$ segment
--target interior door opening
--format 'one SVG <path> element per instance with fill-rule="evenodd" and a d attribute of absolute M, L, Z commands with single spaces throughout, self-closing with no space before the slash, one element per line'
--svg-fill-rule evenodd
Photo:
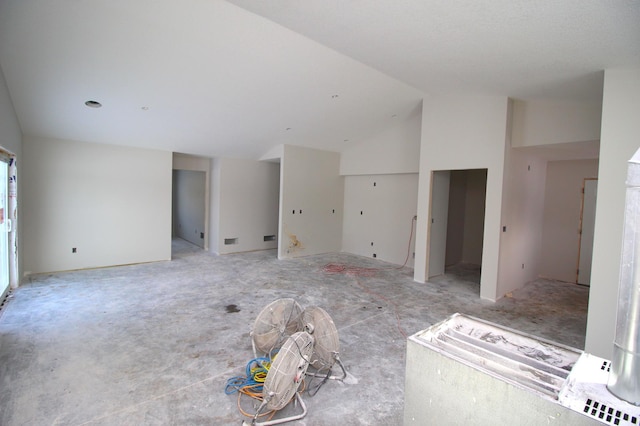
<path fill-rule="evenodd" d="M 0 159 L 0 300 L 4 299 L 4 295 L 8 290 L 10 281 L 9 268 L 9 233 L 10 229 L 9 200 L 9 169 L 7 161 Z"/>
<path fill-rule="evenodd" d="M 478 284 L 478 294 L 480 289 L 485 210 L 486 200 L 487 169 L 471 169 L 469 170 L 449 170 L 433 172 L 432 181 L 431 208 L 430 222 L 429 277 L 450 273 L 464 279 Z"/>
<path fill-rule="evenodd" d="M 591 275 L 591 265 L 593 249 L 593 244 L 595 221 L 595 215 L 597 196 L 597 178 L 584 178 L 582 193 L 582 203 L 579 234 L 580 238 L 578 254 L 578 262 L 576 282 L 579 284 L 589 286 Z"/>
<path fill-rule="evenodd" d="M 206 173 L 202 171 L 186 170 L 173 170 L 173 236 L 184 240 L 203 249 L 205 248 L 205 240 L 206 180 Z"/>

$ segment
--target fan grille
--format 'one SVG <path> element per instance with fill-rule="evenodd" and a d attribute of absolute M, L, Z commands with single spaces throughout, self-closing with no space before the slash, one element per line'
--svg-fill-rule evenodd
<path fill-rule="evenodd" d="M 300 322 L 301 306 L 294 299 L 288 298 L 284 298 L 273 301 L 262 310 L 256 319 L 251 334 L 256 348 L 261 352 L 267 354 L 277 347 L 289 336 L 301 329 Z"/>
<path fill-rule="evenodd" d="M 336 361 L 339 351 L 339 338 L 337 329 L 333 321 L 327 312 L 323 309 L 319 307 L 307 307 L 302 314 L 302 321 L 303 327 L 306 327 L 313 336 L 315 341 L 314 352 L 311 361 L 311 365 L 318 370 L 330 369 Z"/>
<path fill-rule="evenodd" d="M 289 338 L 285 342 L 272 363 L 264 383 L 263 395 L 267 403 L 266 407 L 270 410 L 279 410 L 285 407 L 293 397 L 298 388 L 302 382 L 308 366 L 310 357 L 313 351 L 314 340 L 312 336 L 305 332 L 296 332 Z"/>

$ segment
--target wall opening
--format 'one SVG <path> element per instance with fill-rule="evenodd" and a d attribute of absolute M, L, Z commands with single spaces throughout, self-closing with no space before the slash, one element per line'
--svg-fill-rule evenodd
<path fill-rule="evenodd" d="M 0 148 L 0 304 L 4 300 L 5 296 L 11 288 L 16 288 L 19 284 L 17 240 L 18 219 L 17 214 L 17 174 L 16 157 L 12 154 Z"/>
<path fill-rule="evenodd" d="M 433 172 L 431 195 L 431 208 L 429 228 L 429 278 L 447 273 L 477 284 L 479 295 L 480 285 L 486 199 L 487 169 L 471 169 L 469 170 L 449 170 Z"/>
<path fill-rule="evenodd" d="M 173 170 L 173 236 L 187 241 L 201 248 L 205 248 L 205 221 L 206 177 L 206 173 L 202 171 L 186 170 Z"/>

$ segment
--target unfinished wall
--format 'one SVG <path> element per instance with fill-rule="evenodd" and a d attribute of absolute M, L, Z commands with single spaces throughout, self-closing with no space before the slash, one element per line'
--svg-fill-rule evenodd
<path fill-rule="evenodd" d="M 611 360 L 615 325 L 624 215 L 627 163 L 640 145 L 640 121 L 637 116 L 640 109 L 640 68 L 634 69 L 617 69 L 605 70 L 602 121 L 598 178 L 598 197 L 597 201 L 588 316 L 585 351 Z"/>
<path fill-rule="evenodd" d="M 221 254 L 277 248 L 279 192 L 279 164 L 265 161 L 260 161 L 222 158 L 214 161 L 215 196 L 212 200 L 211 211 L 219 211 L 212 215 L 212 226 L 217 229 L 214 234 L 217 239 L 211 247 L 214 252 Z"/>
<path fill-rule="evenodd" d="M 417 211 L 417 199 L 418 173 L 401 174 L 346 176 L 344 182 L 344 213 L 342 235 L 342 250 L 348 252 L 389 262 L 399 265 L 413 266 L 413 257 L 415 237 L 415 225 L 413 218 Z"/>
<path fill-rule="evenodd" d="M 508 99 L 504 97 L 489 97 L 436 96 L 423 99 L 422 136 L 420 154 L 420 170 L 418 204 L 418 222 L 416 242 L 415 281 L 424 282 L 429 271 L 428 258 L 429 258 L 428 231 L 431 206 L 430 193 L 432 172 L 439 170 L 472 169 L 488 168 L 481 288 L 481 298 L 495 300 L 497 296 L 498 257 L 500 248 L 500 227 L 507 124 Z M 431 248 L 444 252 L 445 246 Z"/>
<path fill-rule="evenodd" d="M 538 277 L 540 266 L 544 202 L 545 177 L 546 173 L 545 161 L 538 158 L 523 150 L 510 148 L 507 150 L 502 217 L 502 227 L 500 231 L 500 257 L 498 285 L 496 291 L 497 298 L 501 298 L 506 294 L 523 286 Z"/>
<path fill-rule="evenodd" d="M 600 140 L 600 130 L 602 106 L 602 102 L 583 102 L 548 100 L 529 100 L 525 101 L 515 100 L 513 106 L 512 147 L 523 147 L 586 141 Z"/>
<path fill-rule="evenodd" d="M 465 235 L 463 249 L 463 262 L 480 265 L 482 260 L 483 235 L 484 231 L 485 208 L 486 188 L 486 170 L 469 170 L 467 173 L 467 199 L 465 207 L 466 211 L 465 217 L 464 228 Z"/>
<path fill-rule="evenodd" d="M 342 251 L 379 259 L 400 265 L 405 264 L 413 267 L 413 258 L 415 234 L 415 224 L 412 218 L 416 215 L 421 123 L 421 103 L 407 115 L 394 117 L 391 126 L 363 141 L 347 143 L 348 147 L 342 153 L 340 159 L 340 174 L 345 175 L 344 218 L 342 237 Z"/>
<path fill-rule="evenodd" d="M 409 115 L 394 118 L 393 124 L 380 133 L 372 136 L 364 141 L 344 142 L 347 147 L 342 153 L 340 160 L 340 175 L 372 175 L 406 173 L 417 173 L 419 169 L 419 160 L 421 133 L 422 106 L 418 105 Z"/>
<path fill-rule="evenodd" d="M 278 258 L 290 258 L 315 254 L 340 251 L 342 240 L 342 225 L 344 198 L 344 178 L 339 175 L 340 157 L 339 153 L 318 150 L 295 146 L 285 145 L 281 165 L 280 229 L 279 233 Z"/>
<path fill-rule="evenodd" d="M 580 238 L 579 232 L 582 200 L 582 189 L 585 178 L 597 178 L 598 172 L 598 160 L 567 160 L 565 161 L 551 161 L 547 163 L 544 209 L 540 275 L 546 277 L 568 282 L 576 282 L 576 275 Z"/>
<path fill-rule="evenodd" d="M 24 268 L 26 272 L 44 272 L 99 267 L 171 259 L 171 183 L 172 155 L 168 152 L 25 136 L 23 147 L 23 182 L 21 193 L 21 220 L 25 221 L 24 244 Z M 72 254 L 72 248 L 78 251 Z"/>
<path fill-rule="evenodd" d="M 22 159 L 22 133 L 6 84 L 1 68 L 0 71 L 0 148 L 13 154 L 16 160 L 21 163 Z M 17 262 L 10 262 L 9 269 L 9 285 L 14 288 L 19 285 L 22 274 L 22 248 L 20 242 L 22 238 L 22 221 L 17 219 L 13 214 L 11 218 L 14 222 L 15 229 L 9 236 L 10 249 L 17 258 Z M 19 164 L 17 168 L 16 186 L 21 192 L 21 168 Z M 5 289 L 0 289 L 0 295 L 2 295 Z"/>

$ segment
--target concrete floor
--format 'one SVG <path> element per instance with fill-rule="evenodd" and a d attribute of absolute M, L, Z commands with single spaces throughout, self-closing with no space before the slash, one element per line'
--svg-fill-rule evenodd
<path fill-rule="evenodd" d="M 392 265 L 348 254 L 327 254 L 279 262 L 273 250 L 215 257 L 181 240 L 175 240 L 173 261 L 32 276 L 15 292 L 0 314 L 0 425 L 240 425 L 243 418 L 236 405 L 237 397 L 224 394 L 226 379 L 241 374 L 252 355 L 249 331 L 257 314 L 267 303 L 282 297 L 294 297 L 303 307 L 316 305 L 324 308 L 332 317 L 340 333 L 341 357 L 350 375 L 345 382 L 328 381 L 314 397 L 305 397 L 309 412 L 297 425 L 398 425 L 402 423 L 405 368 L 405 334 L 414 334 L 458 311 L 578 348 L 584 348 L 588 288 L 541 279 L 494 304 L 479 299 L 479 270 L 461 266 L 426 284 L 415 283 L 411 268 L 379 270 L 373 278 L 323 273 L 323 266 L 331 262 L 371 268 L 388 268 Z"/>

